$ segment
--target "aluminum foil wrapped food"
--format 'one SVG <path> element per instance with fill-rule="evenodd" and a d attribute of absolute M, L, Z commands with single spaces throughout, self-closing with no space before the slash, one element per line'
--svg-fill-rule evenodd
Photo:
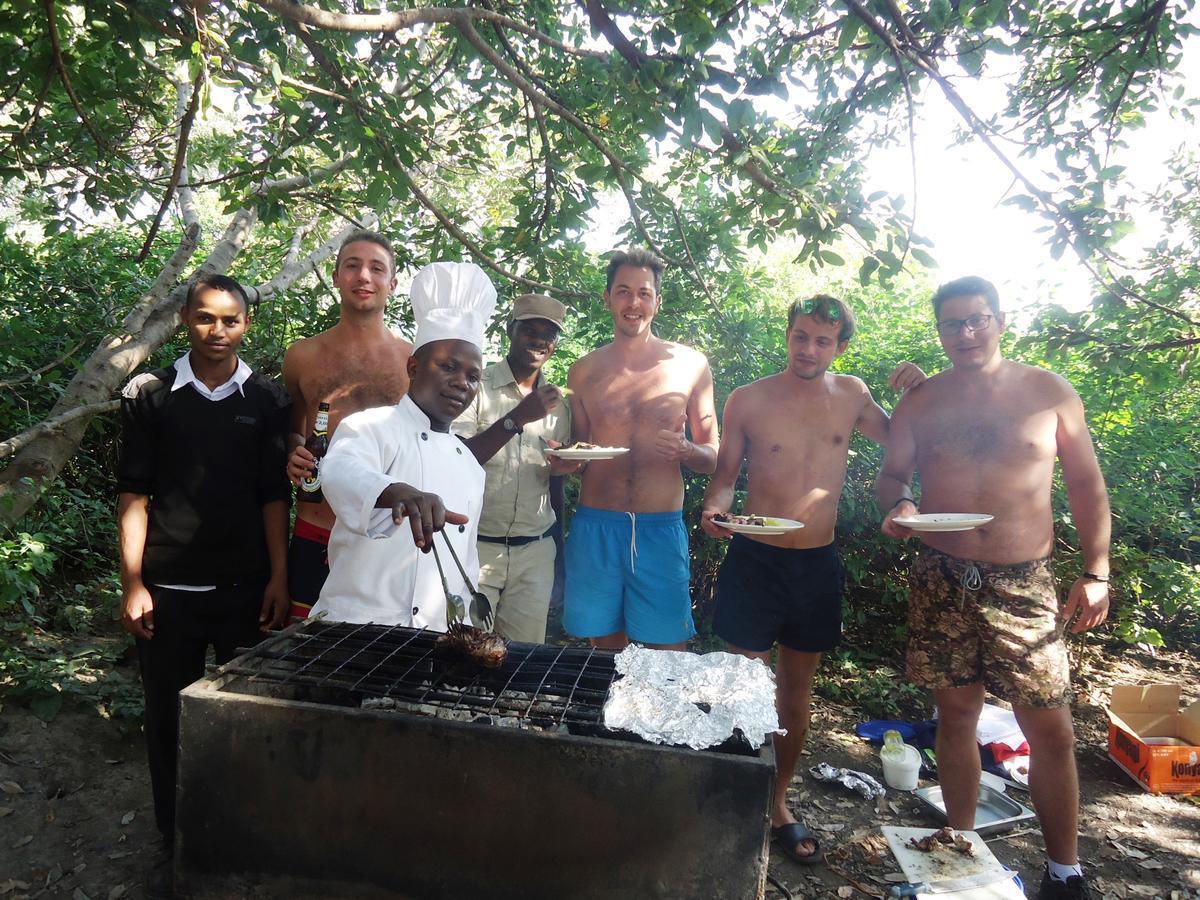
<path fill-rule="evenodd" d="M 699 750 L 722 743 L 738 729 L 755 749 L 772 733 L 781 733 L 775 706 L 775 682 L 773 672 L 760 661 L 719 651 L 702 655 L 649 649 L 631 645 L 615 657 L 616 670 L 623 676 L 613 682 L 604 708 L 605 726 L 630 731 L 654 743 L 684 745 Z"/>
<path fill-rule="evenodd" d="M 886 793 L 884 786 L 870 774 L 851 769 L 834 767 L 827 763 L 822 763 L 809 769 L 810 775 L 816 780 L 829 783 L 838 783 L 858 793 L 866 799 L 872 800 L 882 796 Z"/>

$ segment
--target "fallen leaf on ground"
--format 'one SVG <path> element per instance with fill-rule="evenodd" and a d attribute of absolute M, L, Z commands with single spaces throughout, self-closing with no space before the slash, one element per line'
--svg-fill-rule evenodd
<path fill-rule="evenodd" d="M 127 890 L 124 884 L 118 884 L 110 890 L 107 896 L 107 900 L 119 900 L 123 897 L 126 896 Z"/>
<path fill-rule="evenodd" d="M 0 791 L 2 791 L 6 794 L 13 795 L 24 793 L 23 787 L 14 781 L 4 781 L 0 783 Z"/>
<path fill-rule="evenodd" d="M 115 860 L 123 858 L 131 855 L 131 851 L 116 851 L 109 854 L 108 857 L 109 860 Z"/>
<path fill-rule="evenodd" d="M 1154 887 L 1146 885 L 1128 884 L 1124 886 L 1128 892 L 1140 896 L 1153 897 L 1159 893 L 1158 889 Z"/>
<path fill-rule="evenodd" d="M 136 815 L 136 811 L 130 811 L 121 816 L 121 824 L 125 826 L 129 825 L 134 819 Z"/>
<path fill-rule="evenodd" d="M 45 883 L 47 887 L 60 880 L 63 875 L 63 871 L 60 865 L 56 863 L 51 868 L 47 874 Z"/>
<path fill-rule="evenodd" d="M 33 841 L 33 835 L 29 834 L 22 837 L 12 844 L 12 848 L 16 849 L 27 845 Z"/>
<path fill-rule="evenodd" d="M 1127 857 L 1138 860 L 1142 860 L 1148 858 L 1149 854 L 1136 848 L 1126 846 L 1115 840 L 1109 840 L 1112 845 Z"/>
<path fill-rule="evenodd" d="M 1150 870 L 1155 870 L 1164 868 L 1164 864 L 1154 859 L 1145 859 L 1138 862 L 1138 866 L 1143 869 Z"/>
<path fill-rule="evenodd" d="M 838 887 L 837 892 L 838 896 L 842 898 L 848 898 L 852 896 L 854 891 L 854 888 L 848 885 Z"/>
<path fill-rule="evenodd" d="M 892 873 L 887 873 L 883 876 L 886 881 L 896 883 L 903 883 L 907 881 L 907 877 L 901 872 L 890 872 Z"/>
<path fill-rule="evenodd" d="M 119 758 L 113 758 L 111 759 L 106 759 L 104 763 L 111 765 L 115 765 L 119 764 L 123 762 L 123 760 Z"/>
<path fill-rule="evenodd" d="M 81 888 L 76 888 L 72 894 L 72 900 L 92 900 Z"/>
<path fill-rule="evenodd" d="M 0 896 L 8 894 L 15 890 L 27 890 L 30 886 L 28 882 L 21 881 L 13 879 L 10 879 L 4 882 L 0 882 Z"/>
<path fill-rule="evenodd" d="M 0 818 L 3 818 L 9 815 L 13 812 L 13 807 L 0 807 Z"/>

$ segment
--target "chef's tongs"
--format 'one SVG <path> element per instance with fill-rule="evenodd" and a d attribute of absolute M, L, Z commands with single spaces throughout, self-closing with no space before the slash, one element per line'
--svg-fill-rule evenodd
<path fill-rule="evenodd" d="M 472 596 L 472 606 L 471 615 L 472 621 L 481 624 L 485 628 L 492 628 L 493 617 L 491 603 L 487 596 L 473 585 L 459 559 L 451 541 L 443 529 L 441 533 L 464 582 Z M 434 543 L 436 549 L 436 536 Z M 461 604 L 461 598 L 457 598 Z"/>
<path fill-rule="evenodd" d="M 465 605 L 461 597 L 450 592 L 437 549 L 435 539 L 431 545 L 446 600 L 446 614 L 447 628 L 464 620 L 466 612 Z"/>

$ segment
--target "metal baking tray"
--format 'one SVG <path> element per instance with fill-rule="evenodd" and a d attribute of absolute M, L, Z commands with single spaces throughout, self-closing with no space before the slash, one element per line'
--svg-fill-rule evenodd
<path fill-rule="evenodd" d="M 1004 794 L 985 784 L 981 783 L 973 830 L 980 835 L 994 834 L 1011 828 L 1017 824 L 1035 818 L 1035 812 Z M 940 784 L 914 791 L 914 795 L 943 821 L 948 819 Z"/>

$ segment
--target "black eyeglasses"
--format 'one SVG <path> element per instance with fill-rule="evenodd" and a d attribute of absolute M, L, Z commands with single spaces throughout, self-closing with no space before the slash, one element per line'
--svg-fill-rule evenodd
<path fill-rule="evenodd" d="M 961 319 L 948 319 L 937 322 L 937 328 L 940 334 L 947 337 L 953 337 L 959 334 L 964 327 L 973 333 L 979 332 L 988 329 L 994 316 L 986 314 L 977 314 Z"/>

